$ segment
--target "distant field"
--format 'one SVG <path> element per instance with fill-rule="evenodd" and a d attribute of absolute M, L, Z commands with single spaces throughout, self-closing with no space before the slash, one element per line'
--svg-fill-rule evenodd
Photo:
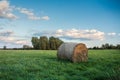
<path fill-rule="evenodd" d="M 89 58 L 88 62 L 82 63 L 72 63 L 69 61 L 62 60 L 58 61 L 56 57 L 56 51 L 51 51 L 53 50 L 48 51 L 34 50 L 0 50 L 0 80 L 120 80 L 120 76 L 119 78 L 120 72 L 120 50 L 89 50 Z"/>

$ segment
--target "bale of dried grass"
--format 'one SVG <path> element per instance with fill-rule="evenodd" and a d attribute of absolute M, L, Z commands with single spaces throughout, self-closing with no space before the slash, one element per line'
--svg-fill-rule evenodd
<path fill-rule="evenodd" d="M 85 44 L 81 43 L 63 43 L 58 49 L 57 54 L 57 58 L 60 59 L 67 59 L 73 62 L 86 62 L 88 59 L 88 50 Z"/>

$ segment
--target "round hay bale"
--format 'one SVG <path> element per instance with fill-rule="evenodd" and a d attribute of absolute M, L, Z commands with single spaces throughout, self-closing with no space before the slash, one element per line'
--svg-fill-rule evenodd
<path fill-rule="evenodd" d="M 88 50 L 85 44 L 81 43 L 63 43 L 63 45 L 62 43 L 58 49 L 57 55 L 58 59 L 67 59 L 73 62 L 86 62 L 88 59 Z"/>

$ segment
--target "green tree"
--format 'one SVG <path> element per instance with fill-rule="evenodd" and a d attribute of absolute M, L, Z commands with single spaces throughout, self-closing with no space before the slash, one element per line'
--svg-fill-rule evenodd
<path fill-rule="evenodd" d="M 54 50 L 58 49 L 58 47 L 64 42 L 58 38 L 56 38 L 52 36 L 52 37 L 49 38 L 49 43 L 50 49 Z"/>
<path fill-rule="evenodd" d="M 41 36 L 39 40 L 39 45 L 41 50 L 48 50 L 49 48 L 49 42 L 47 37 L 45 36 Z"/>
<path fill-rule="evenodd" d="M 114 46 L 116 45 L 105 43 L 107 44 L 102 44 L 101 48 L 104 49 L 118 49 L 119 47 L 119 45 Z"/>
<path fill-rule="evenodd" d="M 32 40 L 31 41 L 34 48 L 35 49 L 39 49 L 40 48 L 39 45 L 39 39 L 36 37 L 32 37 Z"/>
<path fill-rule="evenodd" d="M 109 49 L 109 44 L 107 42 L 105 45 L 105 49 Z"/>
<path fill-rule="evenodd" d="M 110 44 L 108 49 L 116 49 L 116 45 L 115 47 L 113 44 Z"/>
<path fill-rule="evenodd" d="M 54 37 L 53 36 L 49 38 L 49 45 L 51 50 L 56 50 L 56 43 L 54 42 L 56 42 Z"/>
<path fill-rule="evenodd" d="M 64 42 L 58 38 L 55 38 L 56 48 L 56 49 L 60 48 L 58 47 Z"/>
<path fill-rule="evenodd" d="M 48 49 L 54 50 L 58 49 L 58 47 L 64 42 L 58 38 L 52 37 L 54 36 L 50 37 L 49 36 L 49 41 L 48 38 L 46 36 L 42 36 L 38 39 L 37 37 L 32 37 L 32 40 L 31 41 L 34 48 L 35 49 L 46 50 L 50 50 Z"/>
<path fill-rule="evenodd" d="M 5 46 L 3 46 L 3 49 L 6 50 L 8 48 Z"/>
<path fill-rule="evenodd" d="M 119 49 L 120 49 L 120 44 L 117 44 L 116 48 Z"/>
<path fill-rule="evenodd" d="M 105 49 L 105 47 L 103 43 L 101 47 L 103 49 Z"/>
<path fill-rule="evenodd" d="M 102 44 L 102 47 L 100 48 L 105 49 L 109 49 L 109 44 L 107 42 L 106 44 Z"/>

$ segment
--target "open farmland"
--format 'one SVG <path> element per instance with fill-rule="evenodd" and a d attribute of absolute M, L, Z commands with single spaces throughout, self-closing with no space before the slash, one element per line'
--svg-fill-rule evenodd
<path fill-rule="evenodd" d="M 120 80 L 120 76 L 119 78 L 120 72 L 120 50 L 89 50 L 89 58 L 88 62 L 82 63 L 71 63 L 70 61 L 62 60 L 57 61 L 56 55 L 57 51 L 47 50 L 0 50 L 0 80 Z"/>

